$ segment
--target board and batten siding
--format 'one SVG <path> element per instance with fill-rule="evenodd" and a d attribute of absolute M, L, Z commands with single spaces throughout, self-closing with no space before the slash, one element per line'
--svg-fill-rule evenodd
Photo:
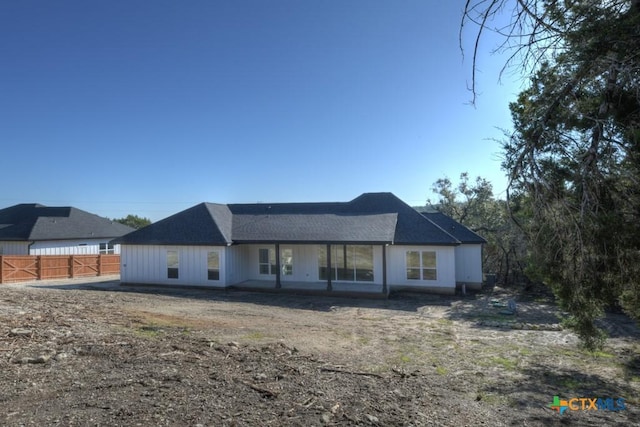
<path fill-rule="evenodd" d="M 101 243 L 104 244 L 108 243 L 112 239 L 106 239 L 76 240 L 63 240 L 41 241 L 35 241 L 30 247 L 28 255 L 91 255 L 100 253 L 99 249 Z M 114 254 L 120 254 L 120 245 L 114 245 Z"/>
<path fill-rule="evenodd" d="M 0 241 L 0 255 L 29 255 L 29 242 Z"/>
<path fill-rule="evenodd" d="M 100 253 L 100 243 L 107 243 L 112 239 L 92 239 L 90 240 L 56 240 L 31 242 L 23 241 L 19 242 L 9 241 L 4 241 L 0 242 L 0 254 L 9 255 L 82 255 L 96 255 Z M 120 245 L 114 245 L 114 254 L 120 254 Z"/>
<path fill-rule="evenodd" d="M 247 280 L 248 276 L 247 272 L 249 268 L 247 259 L 248 247 L 241 245 L 239 246 L 230 246 L 226 248 L 225 263 L 225 280 L 226 286 L 229 286 L 240 283 Z"/>
<path fill-rule="evenodd" d="M 231 286 L 249 280 L 275 280 L 275 275 L 259 275 L 259 248 L 275 249 L 275 245 L 265 244 L 251 244 L 226 247 L 220 246 L 172 246 L 150 245 L 121 245 L 121 282 L 132 283 L 219 287 Z M 391 245 L 386 248 L 387 272 L 387 284 L 391 290 L 419 290 L 451 294 L 455 293 L 456 283 L 456 248 L 452 246 L 417 246 Z M 325 245 L 287 245 L 281 244 L 280 249 L 293 249 L 293 275 L 280 277 L 282 282 L 310 283 L 319 281 L 318 250 Z M 407 278 L 407 267 L 406 260 L 408 251 L 432 251 L 436 253 L 437 278 L 433 280 L 411 280 Z M 220 280 L 207 280 L 207 256 L 210 251 L 218 251 L 220 258 Z M 383 283 L 382 246 L 373 244 L 374 274 L 374 281 L 365 283 L 378 284 Z M 178 279 L 168 279 L 167 268 L 167 251 L 176 251 L 179 259 Z M 466 255 L 470 257 L 480 256 L 476 249 L 470 249 Z"/>
<path fill-rule="evenodd" d="M 432 292 L 452 294 L 455 293 L 456 279 L 455 246 L 416 246 L 392 245 L 387 248 L 387 272 L 388 284 L 391 290 L 423 290 Z M 432 251 L 436 252 L 436 260 L 437 280 L 411 280 L 407 278 L 406 255 L 408 251 Z"/>
<path fill-rule="evenodd" d="M 471 289 L 481 289 L 483 280 L 482 259 L 482 244 L 463 244 L 455 248 L 456 266 L 456 281 L 459 285 L 464 284 Z"/>
<path fill-rule="evenodd" d="M 226 270 L 229 264 L 226 259 L 226 246 L 172 246 L 150 245 L 122 245 L 121 252 L 121 282 L 126 283 L 156 284 L 216 287 L 226 287 Z M 208 280 L 208 253 L 214 251 L 219 252 L 220 271 L 219 280 Z M 179 259 L 178 278 L 168 278 L 167 269 L 167 251 L 176 251 Z"/>

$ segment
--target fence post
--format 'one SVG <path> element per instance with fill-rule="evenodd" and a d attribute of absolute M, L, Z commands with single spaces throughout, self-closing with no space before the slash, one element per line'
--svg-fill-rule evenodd
<path fill-rule="evenodd" d="M 42 280 L 42 261 L 41 256 L 36 256 L 36 270 L 37 280 Z"/>
<path fill-rule="evenodd" d="M 4 275 L 3 266 L 4 262 L 3 257 L 4 256 L 0 255 L 0 283 L 3 283 L 4 281 Z"/>
<path fill-rule="evenodd" d="M 102 276 L 103 275 L 102 273 L 103 255 L 99 254 L 97 259 L 98 275 L 98 276 Z"/>
<path fill-rule="evenodd" d="M 70 278 L 74 278 L 74 257 L 75 256 L 71 255 L 69 257 L 69 276 Z"/>

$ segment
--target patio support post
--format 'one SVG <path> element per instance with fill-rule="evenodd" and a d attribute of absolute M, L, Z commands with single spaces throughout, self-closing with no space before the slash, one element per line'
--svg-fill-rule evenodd
<path fill-rule="evenodd" d="M 387 295 L 387 268 L 386 253 L 386 249 L 387 245 L 385 244 L 386 245 L 382 245 L 382 277 L 383 275 L 382 281 L 383 279 L 382 286 L 382 292 Z"/>
<path fill-rule="evenodd" d="M 280 289 L 281 287 L 281 274 L 280 255 L 280 251 L 279 244 L 275 243 L 276 273 L 276 286 L 275 284 L 276 289 Z"/>
<path fill-rule="evenodd" d="M 326 247 L 327 259 L 327 291 L 332 291 L 332 271 L 331 267 L 332 263 L 331 256 L 331 245 L 327 243 Z"/>

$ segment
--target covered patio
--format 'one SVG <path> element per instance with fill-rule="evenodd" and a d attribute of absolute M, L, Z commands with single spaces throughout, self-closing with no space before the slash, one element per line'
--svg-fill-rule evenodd
<path fill-rule="evenodd" d="M 366 283 L 345 283 L 332 281 L 330 287 L 326 281 L 307 282 L 297 281 L 281 281 L 279 287 L 275 280 L 247 280 L 230 286 L 236 289 L 257 291 L 276 292 L 303 293 L 325 295 L 350 295 L 365 296 L 379 298 L 387 298 L 387 291 L 382 284 Z"/>

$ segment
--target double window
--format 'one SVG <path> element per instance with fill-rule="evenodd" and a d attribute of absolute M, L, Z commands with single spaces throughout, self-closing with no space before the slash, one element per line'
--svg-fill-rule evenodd
<path fill-rule="evenodd" d="M 318 254 L 319 280 L 325 280 L 331 279 L 341 281 L 374 281 L 373 266 L 373 250 L 372 246 L 362 245 L 331 245 L 331 264 L 329 267 L 326 247 L 319 247 Z"/>
<path fill-rule="evenodd" d="M 115 247 L 113 244 L 109 243 L 100 243 L 99 246 L 99 254 L 114 254 L 115 252 Z"/>
<path fill-rule="evenodd" d="M 406 276 L 408 280 L 437 280 L 436 251 L 406 251 Z"/>
<path fill-rule="evenodd" d="M 277 267 L 275 249 L 271 248 L 259 248 L 259 274 L 264 275 L 275 275 Z M 291 248 L 285 248 L 280 250 L 281 275 L 285 276 L 293 274 L 293 252 Z"/>

